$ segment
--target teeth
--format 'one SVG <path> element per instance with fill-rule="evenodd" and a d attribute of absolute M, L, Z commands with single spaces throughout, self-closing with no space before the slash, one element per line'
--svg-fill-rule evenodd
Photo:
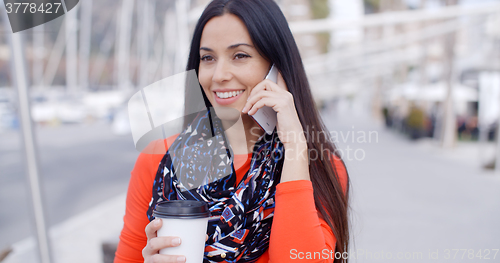
<path fill-rule="evenodd" d="M 216 92 L 216 94 L 219 98 L 223 98 L 224 99 L 236 96 L 242 93 L 245 90 L 238 90 L 240 91 L 224 92 Z"/>

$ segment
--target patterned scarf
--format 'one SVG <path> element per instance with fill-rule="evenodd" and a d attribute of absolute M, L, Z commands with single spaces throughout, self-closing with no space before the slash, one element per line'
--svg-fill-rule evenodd
<path fill-rule="evenodd" d="M 270 135 L 264 133 L 254 145 L 250 167 L 249 171 L 245 174 L 240 182 L 236 182 L 236 175 L 232 159 L 233 153 L 231 148 L 225 137 L 221 121 L 215 114 L 212 107 L 208 110 L 199 113 L 187 128 L 182 132 L 172 144 L 164 156 L 159 165 L 153 187 L 153 195 L 147 214 L 150 221 L 154 219 L 152 212 L 157 202 L 164 200 L 202 200 L 206 202 L 213 216 L 219 216 L 218 220 L 210 220 L 207 232 L 209 237 L 205 249 L 204 263 L 211 262 L 252 262 L 258 259 L 267 249 L 269 245 L 270 233 L 274 211 L 274 199 L 276 186 L 280 179 L 284 158 L 284 148 L 275 131 Z M 264 218 L 265 209 L 270 209 L 270 213 Z"/>

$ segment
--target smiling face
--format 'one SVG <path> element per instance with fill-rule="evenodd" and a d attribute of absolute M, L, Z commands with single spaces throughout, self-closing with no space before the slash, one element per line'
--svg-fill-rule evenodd
<path fill-rule="evenodd" d="M 260 82 L 264 79 L 270 67 L 270 63 L 258 53 L 252 42 L 246 27 L 242 21 L 236 16 L 232 14 L 224 14 L 224 15 L 212 18 L 208 21 L 203 30 L 200 43 L 200 61 L 198 77 L 201 85 L 207 97 L 214 107 L 229 107 L 241 112 L 252 89 Z"/>

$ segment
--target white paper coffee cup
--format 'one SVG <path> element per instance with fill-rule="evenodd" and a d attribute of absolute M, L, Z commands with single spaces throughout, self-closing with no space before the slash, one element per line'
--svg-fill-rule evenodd
<path fill-rule="evenodd" d="M 191 200 L 173 200 L 171 201 L 164 201 L 157 204 L 153 213 L 153 217 L 162 219 L 162 226 L 157 232 L 157 236 L 177 236 L 181 238 L 181 243 L 179 246 L 166 248 L 160 250 L 160 254 L 173 255 L 184 255 L 186 258 L 186 263 L 199 263 L 203 262 L 206 235 L 210 213 L 206 202 Z"/>

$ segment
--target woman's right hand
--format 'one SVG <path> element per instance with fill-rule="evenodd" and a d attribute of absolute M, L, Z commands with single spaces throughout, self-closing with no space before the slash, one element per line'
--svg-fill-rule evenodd
<path fill-rule="evenodd" d="M 185 256 L 181 255 L 165 255 L 159 254 L 159 250 L 170 247 L 175 247 L 180 245 L 181 241 L 179 237 L 168 236 L 162 237 L 157 237 L 157 231 L 161 228 L 162 224 L 162 220 L 157 218 L 149 223 L 146 227 L 145 230 L 147 237 L 147 244 L 142 251 L 142 254 L 144 259 L 144 263 L 181 263 L 186 261 Z"/>

